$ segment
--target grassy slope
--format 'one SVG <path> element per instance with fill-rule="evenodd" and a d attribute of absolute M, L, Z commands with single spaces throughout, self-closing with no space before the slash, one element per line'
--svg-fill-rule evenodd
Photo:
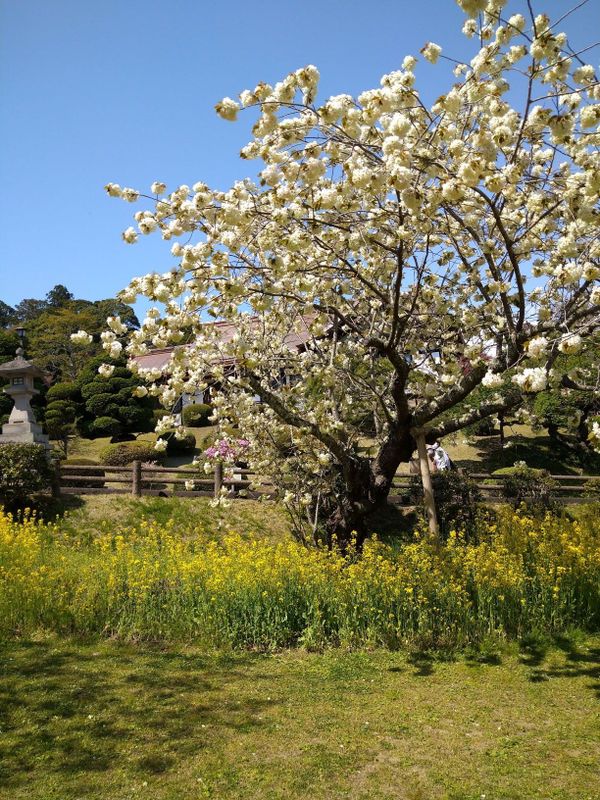
<path fill-rule="evenodd" d="M 555 474 L 600 474 L 600 456 L 591 452 L 586 452 L 575 445 L 573 438 L 567 438 L 556 441 L 524 425 L 512 425 L 506 427 L 506 440 L 508 446 L 500 447 L 499 436 L 465 438 L 461 433 L 445 440 L 444 445 L 457 464 L 468 472 L 492 472 L 499 468 L 511 466 L 517 461 L 524 461 L 529 467 L 546 469 Z"/>
<path fill-rule="evenodd" d="M 546 469 L 555 474 L 600 474 L 600 455 L 582 451 L 581 447 L 576 446 L 573 437 L 555 441 L 526 425 L 514 424 L 505 427 L 506 444 L 504 448 L 500 446 L 499 435 L 466 437 L 462 432 L 445 438 L 442 443 L 456 464 L 467 472 L 492 472 L 503 467 L 513 466 L 516 461 L 525 461 L 529 467 Z M 408 473 L 408 465 L 401 465 L 399 472 L 403 474 Z"/>
<path fill-rule="evenodd" d="M 600 640 L 558 643 L 558 650 L 531 645 L 509 654 L 487 654 L 487 658 L 437 662 L 422 653 L 349 652 L 207 655 L 190 648 L 162 649 L 105 642 L 88 644 L 50 639 L 17 643 L 0 650 L 0 799 L 5 800 L 120 800 L 151 797 L 155 800 L 326 798 L 425 800 L 531 800 L 594 800 L 598 799 L 597 767 L 600 757 L 597 695 Z"/>
<path fill-rule="evenodd" d="M 234 531 L 245 537 L 279 539 L 290 531 L 287 514 L 279 504 L 245 500 L 235 500 L 226 508 L 212 508 L 208 498 L 173 498 L 151 497 L 136 499 L 127 496 L 101 495 L 87 495 L 80 497 L 65 498 L 67 513 L 61 524 L 62 529 L 85 530 L 93 534 L 105 530 L 125 529 L 138 524 L 143 518 L 162 524 L 172 520 L 177 531 L 183 536 L 201 531 L 218 538 L 225 532 Z"/>

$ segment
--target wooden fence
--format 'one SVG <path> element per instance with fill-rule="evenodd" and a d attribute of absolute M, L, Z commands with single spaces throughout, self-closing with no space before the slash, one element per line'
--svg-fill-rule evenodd
<path fill-rule="evenodd" d="M 59 494 L 128 494 L 134 496 L 166 496 L 211 497 L 218 496 L 224 486 L 233 497 L 245 497 L 256 498 L 261 495 L 273 496 L 274 486 L 267 481 L 257 480 L 256 474 L 251 470 L 236 468 L 234 478 L 224 478 L 222 465 L 216 465 L 214 472 L 203 477 L 198 468 L 173 468 L 142 464 L 135 460 L 130 466 L 79 465 L 57 465 Z"/>
<path fill-rule="evenodd" d="M 138 497 L 150 495 L 159 496 L 212 497 L 219 495 L 223 486 L 233 498 L 255 498 L 264 495 L 270 498 L 274 495 L 274 484 L 249 469 L 236 469 L 233 479 L 224 478 L 222 465 L 217 465 L 213 473 L 203 477 L 197 468 L 174 468 L 146 465 L 136 461 L 130 466 L 75 465 L 58 465 L 57 485 L 61 494 L 126 494 Z M 569 503 L 589 502 L 590 498 L 586 496 L 586 488 L 590 480 L 600 481 L 599 476 L 579 475 L 552 475 L 557 484 L 556 499 Z M 483 473 L 470 473 L 469 477 L 474 480 L 487 502 L 502 502 L 503 481 L 509 476 Z M 415 488 L 414 476 L 396 475 L 388 501 L 393 504 L 405 505 Z"/>
<path fill-rule="evenodd" d="M 553 474 L 549 476 L 556 482 L 556 487 L 552 492 L 556 499 L 568 503 L 579 503 L 592 502 L 594 497 L 585 495 L 591 481 L 600 481 L 600 476 L 584 475 L 567 475 Z M 486 502 L 495 503 L 507 502 L 503 494 L 504 482 L 511 476 L 504 474 L 497 475 L 486 473 L 466 473 L 480 491 Z M 406 503 L 406 496 L 415 488 L 409 476 L 397 476 L 392 486 L 392 491 L 388 499 L 390 503 L 401 504 Z"/>

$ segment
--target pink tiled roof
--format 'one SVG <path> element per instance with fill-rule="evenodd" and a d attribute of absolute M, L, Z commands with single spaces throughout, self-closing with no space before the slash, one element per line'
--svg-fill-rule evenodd
<path fill-rule="evenodd" d="M 141 368 L 148 369 L 156 368 L 161 369 L 169 363 L 174 347 L 155 349 L 145 354 L 133 357 L 134 359 Z M 306 318 L 302 318 L 303 326 L 301 331 L 290 330 L 284 338 L 284 343 L 291 350 L 296 350 L 301 348 L 311 337 L 306 322 Z M 220 338 L 223 343 L 230 341 L 234 336 L 236 331 L 236 327 L 234 323 L 226 321 L 220 321 L 213 323 L 205 323 L 208 325 L 212 325 L 218 329 Z M 223 359 L 223 363 L 233 363 L 232 359 Z M 254 317 L 251 321 L 259 323 L 259 317 Z"/>

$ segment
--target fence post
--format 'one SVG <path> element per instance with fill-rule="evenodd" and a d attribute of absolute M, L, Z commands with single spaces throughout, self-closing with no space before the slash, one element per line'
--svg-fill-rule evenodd
<path fill-rule="evenodd" d="M 439 529 L 437 517 L 432 483 L 426 446 L 425 435 L 423 431 L 415 432 L 418 450 L 423 491 L 425 508 L 427 513 L 430 534 L 436 538 L 439 538 Z"/>
<path fill-rule="evenodd" d="M 141 468 L 141 462 L 138 460 L 134 460 L 132 463 L 132 495 L 136 497 L 140 497 L 142 493 Z"/>
<path fill-rule="evenodd" d="M 219 497 L 220 495 L 223 484 L 223 464 L 220 462 L 216 462 L 214 469 L 214 494 L 215 498 Z"/>

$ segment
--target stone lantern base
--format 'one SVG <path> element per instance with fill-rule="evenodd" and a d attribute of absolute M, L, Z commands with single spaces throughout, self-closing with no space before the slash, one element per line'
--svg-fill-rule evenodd
<path fill-rule="evenodd" d="M 26 422 L 12 423 L 8 422 L 2 426 L 2 434 L 0 434 L 0 444 L 13 443 L 26 443 L 41 444 L 47 449 L 51 448 L 48 436 L 42 433 L 42 426 L 36 423 Z"/>

